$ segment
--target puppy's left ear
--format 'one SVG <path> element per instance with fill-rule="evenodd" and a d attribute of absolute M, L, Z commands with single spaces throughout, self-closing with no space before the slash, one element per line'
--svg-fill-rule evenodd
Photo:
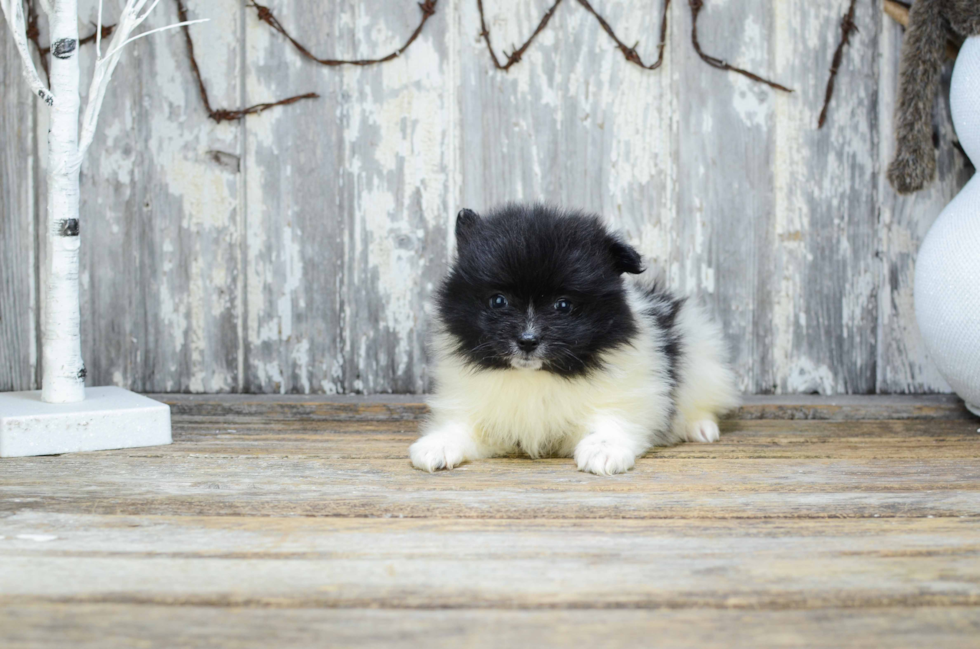
<path fill-rule="evenodd" d="M 609 250 L 613 260 L 615 270 L 620 274 L 624 273 L 639 274 L 644 271 L 641 255 L 631 246 L 620 239 L 619 237 L 614 236 L 610 238 Z"/>

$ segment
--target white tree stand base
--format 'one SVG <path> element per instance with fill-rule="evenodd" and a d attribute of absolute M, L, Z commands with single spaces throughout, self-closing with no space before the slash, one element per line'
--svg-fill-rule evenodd
<path fill-rule="evenodd" d="M 70 403 L 52 404 L 41 401 L 41 391 L 32 391 L 0 393 L 0 457 L 14 457 L 47 455 L 74 452 L 165 445 L 172 442 L 171 432 L 170 409 L 167 405 L 118 387 L 98 387 L 85 389 L 85 401 Z"/>

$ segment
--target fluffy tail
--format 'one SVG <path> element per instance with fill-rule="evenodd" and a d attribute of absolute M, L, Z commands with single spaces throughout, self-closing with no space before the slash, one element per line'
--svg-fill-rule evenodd
<path fill-rule="evenodd" d="M 944 56 L 947 36 L 943 17 L 941 0 L 917 0 L 911 7 L 908 26 L 902 47 L 898 106 L 896 112 L 896 130 L 897 148 L 895 157 L 888 169 L 888 178 L 895 190 L 902 194 L 908 194 L 920 190 L 934 178 L 936 167 L 936 154 L 932 137 L 932 112 Z"/>

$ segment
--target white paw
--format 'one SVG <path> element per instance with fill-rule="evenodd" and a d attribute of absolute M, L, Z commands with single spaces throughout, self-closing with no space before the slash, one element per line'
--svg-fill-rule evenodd
<path fill-rule="evenodd" d="M 620 443 L 593 434 L 586 437 L 578 444 L 575 450 L 574 457 L 579 470 L 603 476 L 608 476 L 626 472 L 634 466 L 636 457 L 634 452 L 628 447 Z"/>
<path fill-rule="evenodd" d="M 431 473 L 441 469 L 452 469 L 466 460 L 466 443 L 458 438 L 445 435 L 427 435 L 416 441 L 410 448 L 410 455 L 413 465 L 417 468 Z"/>
<path fill-rule="evenodd" d="M 692 442 L 709 443 L 718 441 L 720 437 L 720 432 L 717 423 L 708 419 L 693 422 L 689 427 L 688 434 L 688 441 Z"/>

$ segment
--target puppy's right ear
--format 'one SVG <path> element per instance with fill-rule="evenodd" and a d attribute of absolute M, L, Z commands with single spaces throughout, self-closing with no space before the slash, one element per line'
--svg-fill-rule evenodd
<path fill-rule="evenodd" d="M 616 272 L 620 274 L 624 273 L 637 274 L 644 272 L 644 269 L 641 256 L 633 247 L 626 243 L 617 236 L 612 236 L 610 239 L 610 251 Z"/>
<path fill-rule="evenodd" d="M 457 244 L 462 244 L 466 242 L 480 220 L 480 216 L 475 212 L 469 209 L 465 208 L 459 211 L 456 218 L 455 231 L 455 235 L 457 240 Z"/>

